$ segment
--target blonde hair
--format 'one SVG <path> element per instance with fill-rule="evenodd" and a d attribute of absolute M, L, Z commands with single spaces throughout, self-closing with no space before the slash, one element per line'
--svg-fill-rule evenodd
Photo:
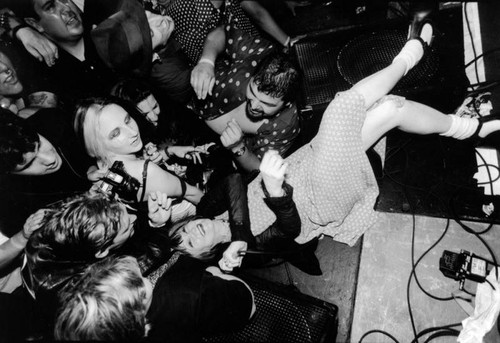
<path fill-rule="evenodd" d="M 114 97 L 94 97 L 83 100 L 77 105 L 74 122 L 74 129 L 76 134 L 89 156 L 95 158 L 100 165 L 100 167 L 110 167 L 112 163 L 111 156 L 103 144 L 104 138 L 100 132 L 100 123 L 99 119 L 102 114 L 104 108 L 110 105 L 116 105 L 122 108 L 129 114 L 136 111 L 134 107 L 130 104 L 121 99 Z"/>
<path fill-rule="evenodd" d="M 99 340 L 138 341 L 146 335 L 146 314 L 147 310 L 146 299 L 148 293 L 137 262 L 135 258 L 128 256 L 110 257 L 90 265 L 81 276 L 76 278 L 65 287 L 59 295 L 60 303 L 60 308 L 56 316 L 54 336 L 57 340 Z"/>

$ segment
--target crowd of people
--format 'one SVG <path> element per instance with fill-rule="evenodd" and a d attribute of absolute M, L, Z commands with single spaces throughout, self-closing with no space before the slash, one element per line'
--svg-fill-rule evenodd
<path fill-rule="evenodd" d="M 5 339 L 109 340 L 195 342 L 206 336 L 237 330 L 247 324 L 257 310 L 251 288 L 231 272 L 243 267 L 267 264 L 268 258 L 246 252 L 286 252 L 282 257 L 309 274 L 321 274 L 317 259 L 303 247 L 322 234 L 351 245 L 377 221 L 374 206 L 379 189 L 366 154 L 392 128 L 419 134 L 437 134 L 458 139 L 480 139 L 500 129 L 500 120 L 444 114 L 425 105 L 389 94 L 394 85 L 421 59 L 433 38 L 433 25 L 424 14 L 413 17 L 406 44 L 390 65 L 336 95 L 325 111 L 318 133 L 312 141 L 292 152 L 300 132 L 301 119 L 295 101 L 299 89 L 300 71 L 288 53 L 292 41 L 260 2 L 241 0 L 16 0 L 0 10 L 0 186 L 3 194 L 0 204 L 0 331 Z"/>

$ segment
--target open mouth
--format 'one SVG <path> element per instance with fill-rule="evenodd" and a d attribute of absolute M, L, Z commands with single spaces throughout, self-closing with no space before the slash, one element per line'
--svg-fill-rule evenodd
<path fill-rule="evenodd" d="M 69 26 L 75 26 L 79 24 L 80 22 L 78 18 L 77 18 L 75 14 L 72 14 L 68 20 L 67 19 L 66 25 Z"/>
<path fill-rule="evenodd" d="M 262 117 L 263 113 L 261 111 L 257 110 L 253 110 L 251 106 L 248 103 L 247 108 L 247 114 L 252 117 Z"/>
<path fill-rule="evenodd" d="M 10 84 L 14 84 L 18 81 L 16 75 L 11 71 L 7 73 L 10 74 L 7 77 L 4 81 L 4 83 Z"/>

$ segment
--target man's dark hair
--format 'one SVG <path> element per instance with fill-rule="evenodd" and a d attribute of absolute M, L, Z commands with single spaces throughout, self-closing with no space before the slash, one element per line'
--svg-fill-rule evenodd
<path fill-rule="evenodd" d="M 21 0 L 18 5 L 16 5 L 13 9 L 17 16 L 18 16 L 24 19 L 25 18 L 32 18 L 36 20 L 40 19 L 39 15 L 37 14 L 34 8 L 35 4 L 34 0 Z"/>
<path fill-rule="evenodd" d="M 39 135 L 29 126 L 25 120 L 17 116 L 10 111 L 2 108 L 0 108 L 0 173 L 5 173 L 12 172 L 16 167 L 24 162 L 24 154 L 35 151 L 36 147 L 39 142 Z"/>
<path fill-rule="evenodd" d="M 290 101 L 294 98 L 298 88 L 300 76 L 299 69 L 292 61 L 289 56 L 281 52 L 276 52 L 269 55 L 261 61 L 257 67 L 253 77 L 253 79 L 259 91 L 271 96 L 282 99 L 285 103 Z"/>
<path fill-rule="evenodd" d="M 121 80 L 114 85 L 111 91 L 111 95 L 125 100 L 130 102 L 134 104 L 137 104 L 144 100 L 153 94 L 151 90 L 145 82 L 139 80 L 133 79 L 125 79 Z"/>

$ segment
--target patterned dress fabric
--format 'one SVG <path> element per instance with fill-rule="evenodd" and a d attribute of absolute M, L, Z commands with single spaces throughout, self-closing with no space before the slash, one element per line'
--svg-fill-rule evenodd
<path fill-rule="evenodd" d="M 269 53 L 273 51 L 274 47 L 270 42 L 262 38 L 250 36 L 241 30 L 231 25 L 226 25 L 226 57 L 217 60 L 215 72 L 215 84 L 212 92 L 212 96 L 207 96 L 206 100 L 195 100 L 194 106 L 197 113 L 203 120 L 212 120 L 231 111 L 246 101 L 246 87 L 258 64 Z"/>
<path fill-rule="evenodd" d="M 249 35 L 255 36 L 259 35 L 258 31 L 252 23 L 239 4 L 240 0 L 226 0 L 220 8 L 216 8 L 210 0 L 174 0 L 166 10 L 166 14 L 172 17 L 175 25 L 174 32 L 174 37 L 181 45 L 183 50 L 189 58 L 192 65 L 196 64 L 200 58 L 202 53 L 205 40 L 208 34 L 219 25 L 233 23 Z"/>
<path fill-rule="evenodd" d="M 312 141 L 295 152 L 286 159 L 289 164 L 286 181 L 294 188 L 294 199 L 302 221 L 301 235 L 295 240 L 299 243 L 304 243 L 322 234 L 328 235 L 341 242 L 354 245 L 360 236 L 377 221 L 377 216 L 374 206 L 378 193 L 378 186 L 371 166 L 362 144 L 361 130 L 366 114 L 363 96 L 351 90 L 339 93 L 326 109 L 317 135 Z M 263 201 L 264 197 L 260 176 L 249 184 L 248 195 L 252 232 L 256 235 L 262 232 L 276 220 L 275 216 Z"/>

